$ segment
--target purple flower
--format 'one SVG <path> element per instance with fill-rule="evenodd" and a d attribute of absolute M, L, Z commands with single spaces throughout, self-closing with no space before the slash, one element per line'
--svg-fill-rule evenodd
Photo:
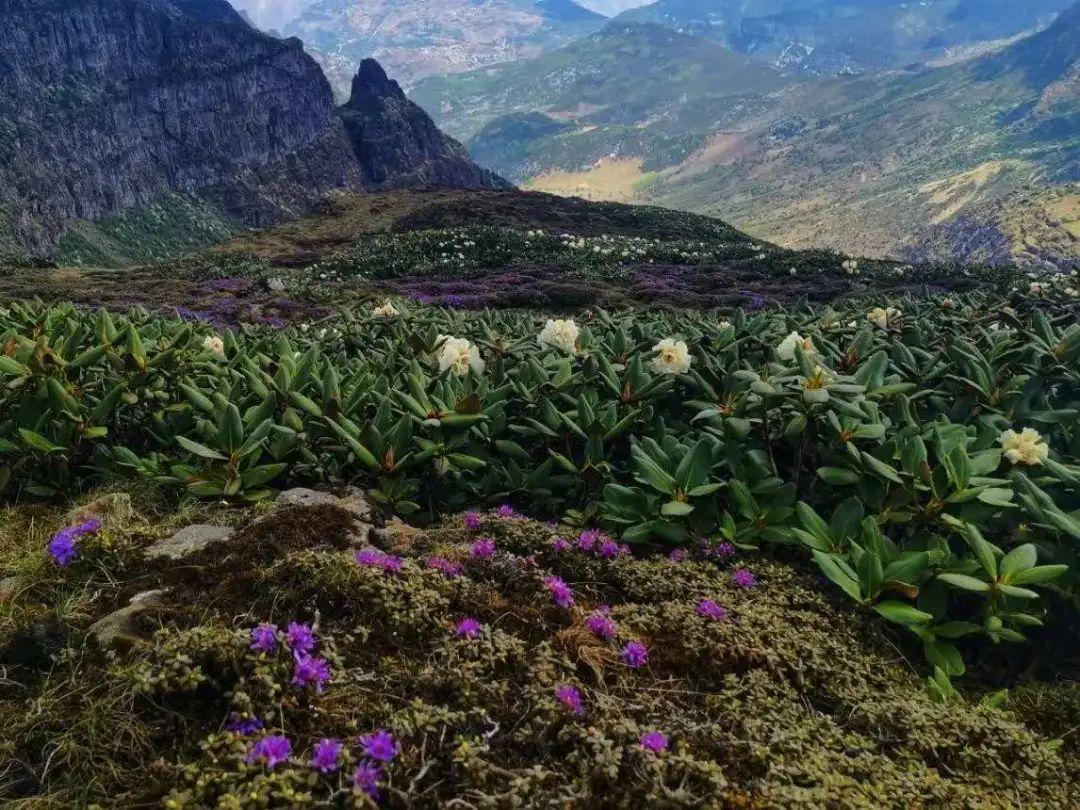
<path fill-rule="evenodd" d="M 306 654 L 314 650 L 316 643 L 315 637 L 309 625 L 294 622 L 290 622 L 285 635 L 285 639 L 286 643 L 294 653 Z"/>
<path fill-rule="evenodd" d="M 631 641 L 625 645 L 621 653 L 621 657 L 624 663 L 630 668 L 637 669 L 646 665 L 648 661 L 648 648 L 642 643 L 635 641 Z"/>
<path fill-rule="evenodd" d="M 364 761 L 359 764 L 354 773 L 353 778 L 353 782 L 354 786 L 362 791 L 374 800 L 378 800 L 379 795 L 378 790 L 378 784 L 382 774 L 381 769 L 372 762 Z"/>
<path fill-rule="evenodd" d="M 560 577 L 552 576 L 546 579 L 544 584 L 551 594 L 552 598 L 556 605 L 564 608 L 568 608 L 574 604 L 574 597 L 571 589 Z"/>
<path fill-rule="evenodd" d="M 236 711 L 230 714 L 230 721 L 226 726 L 226 730 L 241 736 L 250 736 L 263 728 L 263 722 L 257 717 L 246 718 L 242 717 Z"/>
<path fill-rule="evenodd" d="M 755 576 L 748 570 L 740 568 L 731 573 L 731 579 L 734 584 L 742 588 L 750 589 L 756 586 L 757 580 Z"/>
<path fill-rule="evenodd" d="M 250 634 L 251 638 L 250 649 L 258 652 L 273 653 L 277 648 L 277 629 L 274 625 L 267 623 L 262 623 L 252 629 Z"/>
<path fill-rule="evenodd" d="M 482 518 L 479 512 L 473 510 L 465 513 L 464 518 L 465 527 L 470 531 L 478 531 L 481 526 Z"/>
<path fill-rule="evenodd" d="M 459 637 L 476 638 L 480 633 L 482 625 L 478 620 L 467 616 L 458 622 L 455 629 L 455 634 Z"/>
<path fill-rule="evenodd" d="M 618 630 L 618 626 L 615 621 L 610 618 L 608 614 L 610 608 L 604 607 L 590 615 L 586 620 L 586 626 L 588 630 L 598 637 L 604 640 L 609 641 L 614 638 Z"/>
<path fill-rule="evenodd" d="M 78 557 L 75 547 L 74 538 L 69 531 L 65 529 L 60 531 L 53 537 L 48 546 L 48 551 L 53 558 L 56 565 L 60 567 L 66 567 Z"/>
<path fill-rule="evenodd" d="M 378 564 L 383 571 L 391 573 L 397 573 L 401 571 L 403 566 L 403 562 L 402 558 L 394 555 L 387 554 L 383 554 Z"/>
<path fill-rule="evenodd" d="M 714 553 L 718 556 L 727 558 L 735 556 L 737 552 L 734 546 L 728 542 L 721 542 L 714 547 Z"/>
<path fill-rule="evenodd" d="M 714 601 L 709 599 L 702 599 L 696 607 L 696 614 L 716 620 L 723 620 L 727 615 L 726 609 Z"/>
<path fill-rule="evenodd" d="M 552 542 L 552 551 L 555 553 L 560 553 L 564 552 L 570 548 L 569 542 L 565 539 L 557 536 Z"/>
<path fill-rule="evenodd" d="M 687 557 L 687 552 L 683 549 L 675 549 L 669 553 L 668 558 L 671 563 L 682 563 Z"/>
<path fill-rule="evenodd" d="M 365 756 L 369 759 L 388 763 L 394 760 L 399 752 L 398 746 L 391 732 L 386 730 L 378 730 L 370 734 L 362 735 L 358 740 Z"/>
<path fill-rule="evenodd" d="M 440 556 L 427 557 L 426 564 L 429 568 L 439 571 L 449 578 L 454 578 L 460 575 L 462 571 L 461 564 Z"/>
<path fill-rule="evenodd" d="M 471 556 L 475 559 L 489 559 L 494 555 L 496 546 L 494 539 L 493 538 L 478 538 L 472 545 L 470 552 Z"/>
<path fill-rule="evenodd" d="M 101 522 L 97 519 L 89 519 L 72 527 L 73 530 L 77 536 L 80 536 L 97 533 L 101 527 Z"/>
<path fill-rule="evenodd" d="M 388 572 L 399 572 L 402 567 L 402 562 L 401 558 L 387 554 L 380 550 L 370 547 L 366 547 L 357 552 L 355 558 L 357 563 L 364 567 L 370 567 L 379 568 Z"/>
<path fill-rule="evenodd" d="M 328 663 L 322 657 L 297 653 L 295 657 L 292 684 L 299 687 L 310 686 L 314 688 L 317 693 L 321 693 L 325 685 L 330 680 L 330 672 Z"/>
<path fill-rule="evenodd" d="M 571 685 L 561 685 L 555 689 L 556 698 L 568 709 L 574 714 L 578 716 L 584 715 L 581 696 L 579 690 Z"/>
<path fill-rule="evenodd" d="M 592 552 L 603 535 L 602 531 L 596 530 L 588 530 L 583 532 L 579 535 L 578 544 L 579 549 L 586 552 Z"/>
<path fill-rule="evenodd" d="M 612 539 L 608 538 L 601 542 L 598 552 L 599 556 L 605 559 L 613 559 L 621 554 L 622 550 L 617 542 Z"/>
<path fill-rule="evenodd" d="M 337 740 L 324 738 L 315 745 L 311 760 L 311 767 L 315 770 L 325 774 L 337 770 L 339 766 L 339 757 L 344 747 L 343 743 Z"/>
<path fill-rule="evenodd" d="M 511 519 L 519 517 L 513 507 L 505 503 L 498 508 L 497 513 L 500 518 Z"/>
<path fill-rule="evenodd" d="M 246 763 L 251 764 L 262 760 L 267 768 L 271 770 L 279 764 L 288 760 L 291 755 L 292 746 L 288 738 L 281 735 L 268 735 L 254 744 L 246 757 Z"/>
<path fill-rule="evenodd" d="M 667 750 L 668 746 L 668 739 L 666 735 L 657 731 L 644 733 L 640 739 L 641 746 L 646 750 L 654 754 L 659 754 Z"/>

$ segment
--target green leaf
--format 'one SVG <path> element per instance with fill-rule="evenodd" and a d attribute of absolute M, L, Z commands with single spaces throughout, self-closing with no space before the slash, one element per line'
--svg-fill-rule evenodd
<path fill-rule="evenodd" d="M 829 579 L 853 599 L 859 602 L 863 601 L 862 593 L 858 582 L 847 574 L 838 564 L 834 556 L 815 550 L 812 555 L 824 574 Z"/>
<path fill-rule="evenodd" d="M 970 576 L 961 574 L 944 573 L 938 575 L 938 579 L 956 587 L 964 590 L 976 592 L 989 592 L 991 587 L 988 583 Z"/>
<path fill-rule="evenodd" d="M 680 517 L 688 515 L 694 511 L 694 507 L 690 504 L 684 502 L 674 501 L 669 501 L 663 505 L 661 511 L 664 516 L 675 516 Z"/>
<path fill-rule="evenodd" d="M 1018 573 L 1012 577 L 1010 584 L 1015 585 L 1025 585 L 1038 584 L 1058 578 L 1068 571 L 1068 565 L 1059 564 L 1057 565 L 1051 565 L 1037 566 Z"/>
<path fill-rule="evenodd" d="M 827 483 L 834 486 L 847 486 L 857 484 L 862 476 L 857 472 L 848 469 L 832 467 L 822 467 L 817 470 L 818 476 Z"/>
<path fill-rule="evenodd" d="M 933 621 L 933 616 L 920 610 L 909 604 L 893 600 L 882 602 L 874 606 L 875 611 L 890 621 L 906 626 L 927 624 Z"/>
<path fill-rule="evenodd" d="M 210 460 L 223 461 L 229 460 L 224 455 L 204 445 L 189 439 L 183 436 L 177 436 L 176 441 L 180 446 L 199 457 Z"/>
<path fill-rule="evenodd" d="M 1002 559 L 999 570 L 999 579 L 1006 583 L 1010 583 L 1015 575 L 1027 570 L 1034 568 L 1037 562 L 1037 550 L 1033 544 L 1025 544 L 1012 550 Z"/>

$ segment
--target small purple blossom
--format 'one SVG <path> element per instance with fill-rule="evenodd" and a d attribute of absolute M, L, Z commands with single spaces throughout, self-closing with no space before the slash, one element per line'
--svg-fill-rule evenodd
<path fill-rule="evenodd" d="M 230 716 L 229 722 L 226 726 L 227 731 L 243 736 L 249 736 L 263 729 L 263 721 L 257 717 L 246 718 L 241 716 L 238 712 L 233 712 Z"/>
<path fill-rule="evenodd" d="M 618 631 L 618 625 L 608 614 L 611 608 L 604 607 L 595 612 L 588 617 L 585 622 L 587 629 L 599 638 L 608 641 L 614 638 Z"/>
<path fill-rule="evenodd" d="M 710 599 L 703 599 L 696 605 L 696 613 L 702 616 L 716 620 L 722 620 L 726 618 L 727 614 L 727 610 L 716 602 Z"/>
<path fill-rule="evenodd" d="M 623 552 L 618 543 L 612 539 L 606 538 L 601 543 L 598 550 L 599 556 L 605 559 L 613 559 L 619 556 Z"/>
<path fill-rule="evenodd" d="M 338 769 L 340 755 L 344 747 L 341 741 L 333 739 L 322 739 L 314 747 L 310 766 L 315 770 L 325 774 L 330 773 Z"/>
<path fill-rule="evenodd" d="M 395 759 L 399 752 L 398 746 L 391 732 L 386 730 L 378 730 L 370 734 L 362 735 L 358 740 L 365 756 L 372 760 L 389 763 Z"/>
<path fill-rule="evenodd" d="M 561 537 L 555 537 L 551 545 L 553 553 L 562 553 L 566 551 L 570 548 L 570 543 L 565 539 Z"/>
<path fill-rule="evenodd" d="M 281 735 L 269 735 L 254 743 L 246 758 L 246 763 L 251 764 L 262 761 L 267 769 L 272 770 L 279 764 L 288 760 L 291 755 L 292 747 L 290 740 L 286 737 Z"/>
<path fill-rule="evenodd" d="M 478 511 L 472 510 L 464 514 L 464 522 L 466 529 L 474 532 L 479 530 L 481 526 L 482 520 L 481 514 Z"/>
<path fill-rule="evenodd" d="M 310 686 L 314 688 L 317 693 L 321 693 L 325 685 L 330 680 L 330 672 L 328 663 L 321 657 L 298 653 L 295 657 L 292 684 L 299 687 Z"/>
<path fill-rule="evenodd" d="M 747 589 L 754 588 L 757 584 L 757 579 L 750 571 L 741 568 L 734 570 L 731 574 L 731 581 L 739 587 Z"/>
<path fill-rule="evenodd" d="M 359 764 L 356 769 L 353 776 L 353 782 L 354 786 L 362 791 L 375 801 L 379 799 L 378 785 L 379 781 L 382 776 L 381 769 L 375 764 L 368 761 L 364 761 Z"/>
<path fill-rule="evenodd" d="M 603 536 L 602 532 L 598 530 L 586 530 L 579 535 L 578 544 L 579 549 L 586 552 L 592 552 Z"/>
<path fill-rule="evenodd" d="M 470 551 L 472 558 L 477 559 L 489 559 L 494 555 L 496 547 L 495 540 L 491 538 L 483 537 L 476 540 L 472 545 Z"/>
<path fill-rule="evenodd" d="M 560 577 L 552 576 L 546 579 L 544 584 L 551 594 L 552 598 L 556 605 L 565 608 L 571 607 L 574 603 L 574 597 L 571 588 Z"/>
<path fill-rule="evenodd" d="M 654 754 L 659 754 L 667 750 L 668 746 L 668 739 L 666 735 L 661 732 L 655 731 L 651 731 L 642 735 L 640 742 L 642 748 Z"/>
<path fill-rule="evenodd" d="M 368 567 L 379 568 L 387 572 L 396 573 L 401 571 L 403 563 L 401 558 L 371 547 L 367 547 L 359 550 L 356 554 L 356 562 L 363 567 Z"/>
<path fill-rule="evenodd" d="M 631 641 L 625 645 L 621 653 L 622 661 L 630 668 L 637 669 L 646 665 L 648 661 L 648 648 L 642 643 L 635 641 Z"/>
<path fill-rule="evenodd" d="M 474 638 L 478 637 L 481 631 L 482 626 L 480 622 L 474 618 L 467 617 L 460 620 L 457 624 L 455 630 L 455 635 L 459 637 Z"/>
<path fill-rule="evenodd" d="M 581 696 L 579 690 L 571 685 L 561 685 L 555 689 L 556 698 L 569 710 L 575 715 L 580 716 L 584 715 Z"/>
<path fill-rule="evenodd" d="M 285 642 L 294 653 L 305 654 L 309 653 L 315 648 L 316 644 L 314 633 L 309 625 L 295 622 L 290 622 L 285 635 Z"/>
<path fill-rule="evenodd" d="M 462 572 L 462 565 L 445 557 L 437 556 L 427 557 L 426 563 L 427 567 L 440 572 L 449 578 L 457 578 Z"/>
<path fill-rule="evenodd" d="M 261 623 L 250 631 L 251 640 L 250 649 L 257 652 L 272 653 L 277 649 L 278 642 L 277 635 L 277 629 L 274 625 L 267 623 Z"/>
<path fill-rule="evenodd" d="M 506 519 L 512 519 L 518 517 L 517 513 L 513 508 L 513 507 L 507 504 L 503 504 L 498 508 L 497 513 L 498 517 Z"/>
<path fill-rule="evenodd" d="M 728 542 L 722 542 L 717 544 L 713 550 L 714 554 L 720 557 L 729 558 L 735 556 L 737 552 L 734 546 Z"/>
<path fill-rule="evenodd" d="M 680 563 L 686 560 L 687 556 L 687 552 L 683 549 L 676 549 L 670 552 L 668 556 L 668 560 L 673 563 Z"/>
<path fill-rule="evenodd" d="M 60 567 L 68 567 L 78 556 L 74 541 L 85 535 L 97 533 L 101 528 L 100 520 L 90 519 L 74 525 L 61 529 L 55 533 L 48 545 L 48 550 L 56 565 Z"/>

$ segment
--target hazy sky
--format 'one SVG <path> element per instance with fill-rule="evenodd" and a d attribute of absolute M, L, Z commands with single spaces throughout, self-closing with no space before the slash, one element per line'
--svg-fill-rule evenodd
<path fill-rule="evenodd" d="M 230 0 L 236 8 L 246 11 L 258 26 L 265 28 L 280 28 L 295 17 L 303 7 L 313 4 L 314 0 Z M 627 9 L 647 4 L 654 0 L 577 0 L 580 4 L 599 12 L 610 15 L 616 14 Z M 437 0 L 434 1 L 433 7 L 437 8 Z M 358 4 L 364 0 L 357 0 Z"/>

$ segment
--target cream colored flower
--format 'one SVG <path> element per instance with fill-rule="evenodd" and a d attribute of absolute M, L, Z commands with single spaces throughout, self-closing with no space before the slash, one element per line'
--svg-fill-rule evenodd
<path fill-rule="evenodd" d="M 1049 456 L 1049 447 L 1038 432 L 1031 428 L 1025 428 L 1019 433 L 1012 430 L 1007 430 L 1000 436 L 999 441 L 1003 448 L 1005 457 L 1014 464 L 1022 464 L 1030 466 L 1041 466 Z"/>
<path fill-rule="evenodd" d="M 570 354 L 577 353 L 577 340 L 581 331 L 573 319 L 565 320 L 557 320 L 549 319 L 540 334 L 538 340 L 542 346 L 548 346 Z"/>
<path fill-rule="evenodd" d="M 439 336 L 438 340 L 442 343 L 437 356 L 438 369 L 443 372 L 450 370 L 453 375 L 460 377 L 468 376 L 470 369 L 479 375 L 484 372 L 486 365 L 480 356 L 478 348 L 466 339 L 446 336 Z"/>
<path fill-rule="evenodd" d="M 382 318 L 390 319 L 395 317 L 400 313 L 388 299 L 380 306 L 374 308 L 372 312 L 374 316 Z"/>
<path fill-rule="evenodd" d="M 1044 293 L 1045 289 L 1044 285 L 1042 283 L 1033 281 L 1029 285 L 1029 293 L 1032 294 L 1040 295 Z"/>
<path fill-rule="evenodd" d="M 661 341 L 654 346 L 654 351 L 658 353 L 651 363 L 651 370 L 656 374 L 673 375 L 687 373 L 691 366 L 692 360 L 686 343 L 669 338 Z"/>
<path fill-rule="evenodd" d="M 811 338 L 805 338 L 795 331 L 792 331 L 778 346 L 776 351 L 779 358 L 786 361 L 792 361 L 795 357 L 796 346 L 801 346 L 804 352 L 810 355 L 816 354 L 816 349 Z"/>
<path fill-rule="evenodd" d="M 871 309 L 867 317 L 870 322 L 882 330 L 888 329 L 890 325 L 894 325 L 897 320 L 901 317 L 901 311 L 895 308 L 879 308 Z"/>
<path fill-rule="evenodd" d="M 859 272 L 859 266 L 857 260 L 849 259 L 842 262 L 842 267 L 847 274 L 852 275 L 857 275 Z"/>
<path fill-rule="evenodd" d="M 202 345 L 203 349 L 213 354 L 219 358 L 225 358 L 225 349 L 223 339 L 217 336 L 207 336 L 204 340 Z"/>

